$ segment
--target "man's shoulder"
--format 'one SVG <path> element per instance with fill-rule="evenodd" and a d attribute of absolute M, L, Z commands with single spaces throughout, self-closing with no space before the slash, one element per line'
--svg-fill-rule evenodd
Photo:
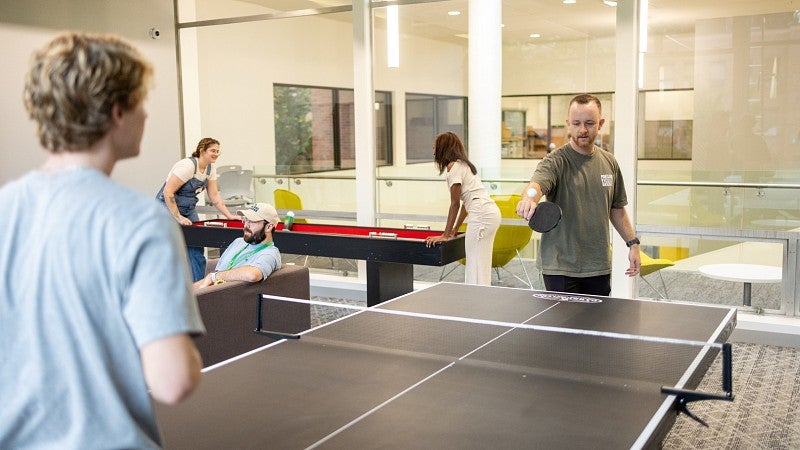
<path fill-rule="evenodd" d="M 166 208 L 150 195 L 123 185 L 103 175 L 88 174 L 79 182 L 72 183 L 76 191 L 74 197 L 80 199 L 82 214 L 92 214 L 98 217 L 104 217 L 114 222 L 116 227 L 127 232 L 134 233 L 138 231 L 144 231 L 148 233 L 166 229 L 174 223 L 174 219 L 170 216 Z"/>
<path fill-rule="evenodd" d="M 243 237 L 238 237 L 231 242 L 225 249 L 221 257 L 231 253 L 236 252 L 242 249 L 248 245 L 244 240 Z"/>
<path fill-rule="evenodd" d="M 607 158 L 614 159 L 615 159 L 614 154 L 609 151 L 605 149 L 602 147 L 595 145 L 595 148 L 596 152 L 602 155 Z"/>
<path fill-rule="evenodd" d="M 17 179 L 9 182 L 0 188 L 0 197 L 14 197 L 28 193 L 33 200 L 47 194 L 53 201 L 51 206 L 67 210 L 79 205 L 86 215 L 88 209 L 97 209 L 100 214 L 115 214 L 139 216 L 145 214 L 156 214 L 165 209 L 150 196 L 122 185 L 95 169 L 75 169 L 53 174 L 49 174 L 38 171 L 31 171 Z M 63 198 L 75 200 L 62 202 L 55 201 Z"/>
<path fill-rule="evenodd" d="M 615 166 L 618 164 L 614 155 L 614 154 L 598 146 L 595 146 L 595 154 L 610 164 Z"/>
<path fill-rule="evenodd" d="M 224 256 L 224 253 L 232 251 L 236 251 L 242 248 L 247 245 L 242 237 L 237 237 L 239 238 L 234 239 L 226 248 L 223 253 Z"/>
<path fill-rule="evenodd" d="M 29 172 L 19 177 L 8 181 L 0 186 L 0 198 L 5 197 L 12 197 L 16 195 L 19 190 L 23 189 L 26 185 L 31 183 L 32 172 Z"/>
<path fill-rule="evenodd" d="M 570 152 L 574 152 L 571 147 L 569 143 L 567 143 L 557 148 L 546 155 L 544 159 L 557 160 L 561 160 L 565 159 L 569 156 Z"/>
<path fill-rule="evenodd" d="M 568 160 L 572 151 L 568 143 L 547 154 L 537 166 L 537 170 L 539 168 L 553 170 L 565 164 Z"/>

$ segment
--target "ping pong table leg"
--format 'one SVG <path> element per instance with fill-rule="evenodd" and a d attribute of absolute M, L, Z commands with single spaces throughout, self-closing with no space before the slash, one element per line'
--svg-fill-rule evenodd
<path fill-rule="evenodd" d="M 376 261 L 367 261 L 367 306 L 373 306 L 385 301 L 413 291 L 413 264 L 380 262 Z"/>

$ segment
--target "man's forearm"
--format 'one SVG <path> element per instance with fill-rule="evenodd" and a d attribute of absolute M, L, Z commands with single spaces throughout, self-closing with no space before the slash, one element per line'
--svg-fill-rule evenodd
<path fill-rule="evenodd" d="M 213 276 L 212 281 L 216 282 L 225 281 L 240 281 L 257 282 L 263 280 L 263 275 L 260 269 L 254 266 L 247 265 L 231 269 L 230 270 L 216 271 Z"/>

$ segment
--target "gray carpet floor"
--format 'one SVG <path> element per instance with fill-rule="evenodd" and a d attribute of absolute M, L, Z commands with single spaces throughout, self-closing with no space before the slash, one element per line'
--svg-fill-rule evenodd
<path fill-rule="evenodd" d="M 733 402 L 713 401 L 695 402 L 689 409 L 709 424 L 706 428 L 684 415 L 679 416 L 671 432 L 663 443 L 663 449 L 800 449 L 800 349 L 793 348 L 733 343 Z M 704 378 L 699 387 L 701 391 L 720 392 L 721 368 L 718 360 Z"/>
<path fill-rule="evenodd" d="M 674 426 L 662 445 L 664 449 L 800 449 L 800 348 L 792 348 L 739 343 L 733 343 L 733 402 L 705 401 L 691 403 L 690 410 L 710 424 L 708 429 L 684 415 L 678 417 Z M 723 304 L 739 305 L 741 298 L 741 284 L 714 281 L 695 274 L 664 272 L 669 298 Z M 519 261 L 515 260 L 493 275 L 493 286 L 525 287 L 528 276 L 536 289 L 542 289 L 542 282 L 533 262 L 524 260 L 525 271 Z M 444 273 L 446 281 L 463 282 L 463 266 L 455 263 L 445 268 L 415 266 L 415 280 L 438 282 Z M 753 306 L 768 309 L 779 308 L 780 289 L 775 290 L 774 285 L 753 285 Z M 350 313 L 338 308 L 313 306 L 312 311 L 312 327 Z M 716 360 L 698 388 L 703 391 L 719 392 L 721 388 L 721 364 Z M 659 295 L 643 282 L 640 287 L 640 297 L 655 298 Z M 648 276 L 650 283 L 661 290 L 661 282 L 656 273 Z M 337 261 L 334 266 L 353 271 L 354 263 Z M 359 304 L 351 300 L 316 297 L 322 301 Z M 322 267 L 330 268 L 330 261 L 321 260 Z"/>

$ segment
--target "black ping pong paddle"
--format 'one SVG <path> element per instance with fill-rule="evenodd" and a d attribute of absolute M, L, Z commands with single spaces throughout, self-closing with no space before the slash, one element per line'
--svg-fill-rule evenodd
<path fill-rule="evenodd" d="M 562 213 L 561 209 L 557 204 L 547 201 L 538 203 L 533 215 L 529 221 L 529 227 L 535 231 L 542 233 L 548 232 L 557 226 L 561 219 Z"/>

